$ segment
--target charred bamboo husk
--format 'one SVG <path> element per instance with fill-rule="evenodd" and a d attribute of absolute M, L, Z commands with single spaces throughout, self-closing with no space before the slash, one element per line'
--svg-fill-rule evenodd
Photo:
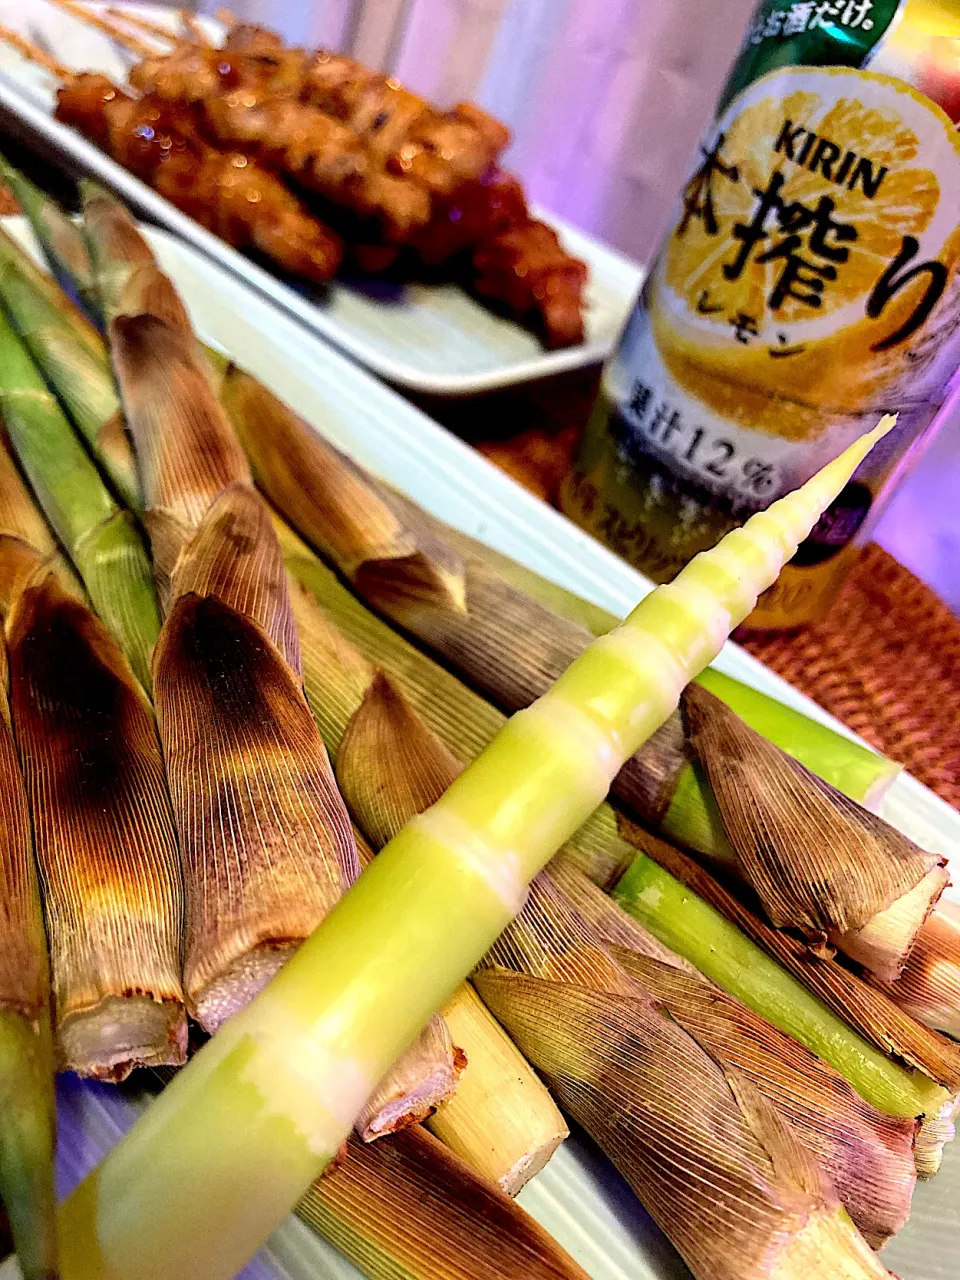
<path fill-rule="evenodd" d="M 372 1280 L 518 1280 L 587 1280 L 586 1274 L 535 1220 L 488 1180 L 479 1176 L 441 1143 L 420 1128 L 412 1126 L 383 1143 L 366 1146 L 351 1138 L 344 1160 L 315 1183 L 296 1211 L 300 1218 L 331 1241 Z"/>
<path fill-rule="evenodd" d="M 53 1280 L 58 1272 L 53 1156 L 55 1141 L 54 1060 L 52 1042 L 50 974 L 26 794 L 10 723 L 7 695 L 9 679 L 5 645 L 0 636 L 0 1199 L 7 1212 L 13 1242 L 24 1280 Z"/>
<path fill-rule="evenodd" d="M 52 963 L 57 1053 L 64 1068 L 102 1079 L 122 1079 L 136 1066 L 177 1065 L 185 1060 L 186 1029 L 181 982 L 182 885 L 173 819 L 152 710 L 131 668 L 101 621 L 61 582 L 54 545 L 6 451 L 0 449 L 0 602 L 11 669 L 11 716 L 24 773 L 43 891 Z"/>
<path fill-rule="evenodd" d="M 769 921 L 778 928 L 791 928 L 803 933 L 814 946 L 834 945 L 881 979 L 892 982 L 900 975 L 921 926 L 949 882 L 945 858 L 922 850 L 898 831 L 827 783 L 745 724 L 721 699 L 694 683 L 687 688 L 680 703 L 687 740 L 708 780 L 739 872 L 756 893 Z"/>
<path fill-rule="evenodd" d="M 832 959 L 815 955 L 798 939 L 767 924 L 690 857 L 635 827 L 624 829 L 642 852 L 615 890 L 617 901 L 665 944 L 692 962 L 701 972 L 831 1064 L 854 1085 L 861 1097 L 890 1116 L 923 1117 L 916 1148 L 917 1172 L 928 1177 L 939 1167 L 943 1143 L 951 1138 L 960 1089 L 960 1048 L 915 1022 L 881 992 Z"/>
<path fill-rule="evenodd" d="M 118 381 L 142 476 L 146 514 L 165 623 L 155 658 L 155 700 L 184 863 L 187 914 L 184 982 L 190 1011 L 207 1030 L 214 1030 L 264 985 L 327 912 L 358 872 L 352 833 L 299 683 L 299 654 L 281 559 L 264 508 L 250 485 L 246 464 L 206 381 L 182 304 L 125 210 L 108 197 L 93 195 L 85 204 L 85 218 Z"/>

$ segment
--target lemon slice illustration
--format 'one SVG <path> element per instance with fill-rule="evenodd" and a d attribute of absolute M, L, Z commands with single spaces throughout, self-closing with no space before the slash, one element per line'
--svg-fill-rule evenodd
<path fill-rule="evenodd" d="M 960 136 L 943 111 L 901 82 L 887 76 L 844 68 L 790 68 L 773 72 L 750 86 L 721 117 L 684 194 L 684 207 L 651 282 L 650 305 L 657 345 L 676 380 L 699 400 L 741 424 L 801 438 L 818 432 L 823 407 L 845 415 L 879 407 L 895 389 L 899 407 L 932 393 L 944 380 L 945 346 L 956 344 L 960 242 Z"/>

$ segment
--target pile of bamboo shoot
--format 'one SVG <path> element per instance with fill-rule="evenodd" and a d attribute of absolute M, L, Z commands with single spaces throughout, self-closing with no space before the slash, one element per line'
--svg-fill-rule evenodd
<path fill-rule="evenodd" d="M 0 677 L 0 892 L 0 1187 L 24 1278 L 232 1277 L 291 1208 L 371 1277 L 582 1277 L 585 1273 L 509 1198 L 545 1165 L 575 1120 L 614 1162 L 698 1278 L 734 1280 L 886 1276 L 875 1251 L 907 1222 L 915 1179 L 935 1174 L 960 1098 L 960 933 L 953 909 L 939 903 L 948 869 L 873 813 L 897 767 L 706 666 L 887 425 L 886 421 L 795 494 L 768 509 L 643 601 L 622 625 L 435 520 L 356 466 L 249 375 L 201 346 L 183 304 L 128 212 L 102 191 L 87 189 L 80 225 L 4 165 L 60 285 L 0 231 L 0 377 L 6 448 L 0 455 L 0 606 L 7 659 Z M 137 1068 L 185 1061 L 188 1015 L 209 1037 L 105 1162 L 54 1212 L 52 1072 L 56 1068 L 116 1081 Z"/>

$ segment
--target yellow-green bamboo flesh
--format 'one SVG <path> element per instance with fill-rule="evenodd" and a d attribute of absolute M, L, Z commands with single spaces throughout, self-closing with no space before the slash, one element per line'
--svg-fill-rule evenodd
<path fill-rule="evenodd" d="M 336 1153 L 377 1082 L 522 907 L 528 882 L 603 798 L 618 768 L 676 707 L 683 686 L 712 659 L 889 424 L 886 420 L 794 494 L 774 505 L 692 562 L 673 583 L 648 596 L 617 631 L 593 644 L 536 704 L 515 716 L 436 804 L 392 840 L 273 982 L 202 1049 L 141 1120 L 65 1203 L 62 1212 L 64 1280 L 230 1280 Z"/>

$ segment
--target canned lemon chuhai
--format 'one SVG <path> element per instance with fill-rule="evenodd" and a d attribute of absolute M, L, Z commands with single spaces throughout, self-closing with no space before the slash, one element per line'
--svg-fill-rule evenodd
<path fill-rule="evenodd" d="M 898 427 L 863 466 L 748 621 L 755 627 L 788 627 L 822 617 L 894 485 L 918 455 L 960 365 L 960 0 L 834 0 L 830 4 L 765 0 L 756 14 L 677 208 L 676 219 L 602 381 L 601 393 L 562 497 L 565 511 L 656 581 L 668 581 L 692 556 L 811 475 L 886 412 L 899 412 Z"/>

